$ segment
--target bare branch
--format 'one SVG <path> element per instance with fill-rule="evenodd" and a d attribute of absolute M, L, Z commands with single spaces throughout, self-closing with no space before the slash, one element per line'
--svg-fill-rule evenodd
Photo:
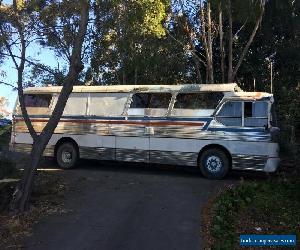
<path fill-rule="evenodd" d="M 8 52 L 10 57 L 12 58 L 13 62 L 14 63 L 16 68 L 17 68 L 18 70 L 19 66 L 16 60 L 14 55 L 13 54 L 10 46 L 6 39 L 3 39 L 4 41 L 5 46 Z M 2 37 L 3 36 L 5 36 L 5 33 L 3 29 L 2 25 L 0 25 L 0 29 Z"/>
<path fill-rule="evenodd" d="M 35 66 L 45 71 L 54 75 L 58 74 L 54 71 L 53 71 L 46 67 L 41 64 L 36 63 L 26 58 L 24 59 L 25 61 L 26 62 Z M 0 52 L 1 55 L 10 56 L 10 55 L 6 53 Z M 14 55 L 13 55 L 15 58 L 22 59 L 20 56 Z"/>
<path fill-rule="evenodd" d="M 194 48 L 193 50 L 189 50 L 189 52 L 190 52 L 202 63 L 206 66 L 206 63 L 196 54 L 196 50 Z M 178 43 L 183 47 L 185 47 L 185 44 L 184 44 L 173 36 L 173 34 L 172 36 L 168 30 L 166 30 L 168 35 L 175 41 Z M 199 54 L 201 54 L 203 56 L 200 52 Z"/>
<path fill-rule="evenodd" d="M 240 57 L 238 62 L 234 70 L 232 77 L 232 79 L 234 79 L 246 55 L 251 44 L 252 43 L 263 17 L 264 11 L 265 2 L 263 1 L 261 4 L 261 11 L 259 16 L 257 20 L 253 30 L 248 41 L 243 50 Z"/>
<path fill-rule="evenodd" d="M 19 88 L 11 84 L 6 82 L 0 81 L 0 84 L 6 85 L 7 86 L 12 87 L 12 88 L 17 90 Z"/>
<path fill-rule="evenodd" d="M 240 28 L 234 35 L 235 38 L 242 29 L 243 29 L 246 24 L 248 20 L 248 18 L 247 18 L 244 23 Z"/>

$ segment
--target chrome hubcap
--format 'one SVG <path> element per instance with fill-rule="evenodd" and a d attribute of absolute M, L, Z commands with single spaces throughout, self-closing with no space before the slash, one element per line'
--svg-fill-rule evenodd
<path fill-rule="evenodd" d="M 63 151 L 62 154 L 62 161 L 65 163 L 70 163 L 72 159 L 72 156 L 71 152 L 67 151 Z"/>
<path fill-rule="evenodd" d="M 220 171 L 222 166 L 222 162 L 220 158 L 216 156 L 211 156 L 207 158 L 206 163 L 207 169 L 211 172 L 218 172 Z"/>

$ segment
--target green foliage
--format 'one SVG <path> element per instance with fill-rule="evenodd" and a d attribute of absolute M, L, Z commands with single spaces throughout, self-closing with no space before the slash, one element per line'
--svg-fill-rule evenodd
<path fill-rule="evenodd" d="M 39 21 L 36 24 L 36 31 L 41 45 L 49 48 L 54 49 L 58 56 L 62 57 L 68 61 L 70 61 L 71 51 L 73 47 L 75 39 L 78 34 L 80 15 L 81 5 L 80 0 L 72 1 L 67 0 L 63 1 L 57 1 L 53 0 L 51 1 L 45 1 L 40 7 L 37 17 Z"/>
<path fill-rule="evenodd" d="M 63 82 L 66 75 L 66 68 L 61 69 L 51 69 L 51 67 L 41 64 L 37 64 L 32 66 L 30 71 L 27 73 L 26 77 L 26 81 L 28 82 L 27 86 L 39 86 L 56 85 L 60 86 Z"/>
<path fill-rule="evenodd" d="M 158 0 L 141 0 L 140 2 L 136 1 L 140 6 L 140 7 L 137 11 L 139 12 L 137 13 L 142 13 L 142 22 L 138 24 L 138 29 L 136 30 L 140 29 L 140 33 L 144 35 L 153 35 L 160 38 L 161 37 L 165 36 L 166 34 L 165 30 L 163 26 L 163 22 L 166 17 L 166 10 L 167 6 L 166 1 Z"/>
<path fill-rule="evenodd" d="M 165 19 L 170 10 L 170 5 L 169 1 L 153 1 L 147 0 L 133 1 L 129 1 L 125 4 L 119 0 L 117 1 L 98 1 L 95 5 L 96 25 L 96 30 L 93 47 L 92 61 L 91 66 L 93 74 L 97 76 L 97 80 L 103 84 L 172 84 L 184 80 L 189 69 L 187 68 L 188 62 L 186 58 L 183 46 L 175 42 L 167 35 L 164 26 Z"/>
<path fill-rule="evenodd" d="M 250 219 L 254 223 L 264 226 L 268 225 L 268 234 L 296 234 L 300 235 L 300 212 L 299 208 L 300 204 L 300 183 L 299 179 L 291 179 L 287 180 L 276 179 L 258 183 L 245 183 L 238 186 L 225 192 L 218 198 L 213 206 L 213 217 L 211 233 L 214 241 L 213 249 L 237 249 L 239 245 L 239 235 L 236 231 L 238 222 L 243 225 L 243 220 Z M 244 228 L 244 234 L 251 233 L 257 233 L 254 228 Z M 243 218 L 245 214 L 249 218 Z"/>
<path fill-rule="evenodd" d="M 236 188 L 229 190 L 219 197 L 213 208 L 214 217 L 212 223 L 212 229 L 211 233 L 214 239 L 214 245 L 213 249 L 233 249 L 237 242 L 238 238 L 235 232 L 235 224 L 239 211 L 244 208 L 253 201 L 255 193 L 256 184 L 253 183 L 241 185 Z"/>
<path fill-rule="evenodd" d="M 8 146 L 8 145 L 10 138 L 11 131 L 11 127 L 10 125 L 6 125 L 8 126 L 0 127 L 0 149 L 1 147 L 2 146 Z"/>

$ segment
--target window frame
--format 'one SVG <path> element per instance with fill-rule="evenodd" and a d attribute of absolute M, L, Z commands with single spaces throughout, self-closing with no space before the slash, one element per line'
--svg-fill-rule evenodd
<path fill-rule="evenodd" d="M 225 99 L 224 101 L 220 103 L 220 105 L 216 108 L 216 112 L 213 114 L 214 120 L 224 125 L 225 126 L 227 126 L 219 121 L 218 119 L 218 115 L 224 106 L 227 102 L 241 102 L 242 106 L 242 119 L 241 126 L 228 126 L 229 127 L 251 127 L 249 126 L 245 126 L 245 102 L 251 102 L 252 104 L 256 102 L 266 102 L 268 111 L 266 112 L 268 112 L 266 117 L 262 117 L 267 119 L 267 124 L 269 128 L 270 126 L 270 108 L 272 104 L 270 101 L 271 100 L 254 100 L 236 99 Z M 261 128 L 259 127 L 252 127 L 255 128 Z"/>

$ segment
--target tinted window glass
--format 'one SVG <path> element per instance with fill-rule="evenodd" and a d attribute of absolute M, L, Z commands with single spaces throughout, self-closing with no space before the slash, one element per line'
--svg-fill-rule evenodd
<path fill-rule="evenodd" d="M 174 107 L 176 109 L 215 109 L 220 101 L 223 97 L 224 96 L 222 92 L 209 92 L 207 93 L 179 93 L 177 96 L 176 101 Z"/>
<path fill-rule="evenodd" d="M 255 117 L 264 117 L 264 118 L 268 117 L 268 103 L 266 102 L 254 102 L 253 104 L 252 102 L 253 110 L 252 116 Z"/>
<path fill-rule="evenodd" d="M 169 93 L 137 93 L 139 94 L 134 94 L 132 98 L 132 102 L 130 108 L 168 108 L 170 100 L 171 100 L 171 94 Z"/>
<path fill-rule="evenodd" d="M 242 102 L 226 102 L 223 106 L 221 110 L 218 114 L 219 117 L 241 117 L 242 115 Z"/>
<path fill-rule="evenodd" d="M 218 121 L 227 126 L 242 126 L 242 102 L 226 102 L 222 107 L 222 108 L 218 114 L 217 117 Z"/>
<path fill-rule="evenodd" d="M 144 93 L 140 93 L 138 94 L 134 94 L 132 98 L 132 102 L 131 103 L 130 108 L 146 108 L 148 107 L 149 99 L 149 94 Z"/>
<path fill-rule="evenodd" d="M 150 99 L 149 108 L 161 108 L 166 109 L 170 106 L 169 105 L 172 95 L 169 93 L 152 93 L 154 94 L 150 94 Z"/>
<path fill-rule="evenodd" d="M 35 95 L 27 94 L 24 96 L 25 100 L 25 106 L 28 107 L 49 107 L 52 97 L 52 95 L 43 94 Z"/>
<path fill-rule="evenodd" d="M 252 102 L 245 102 L 244 105 L 244 116 L 247 117 L 252 117 L 253 110 L 252 107 Z"/>
<path fill-rule="evenodd" d="M 249 127 L 263 127 L 268 125 L 268 103 L 266 102 L 245 102 L 244 105 L 244 115 L 245 119 L 244 122 L 244 126 Z"/>

